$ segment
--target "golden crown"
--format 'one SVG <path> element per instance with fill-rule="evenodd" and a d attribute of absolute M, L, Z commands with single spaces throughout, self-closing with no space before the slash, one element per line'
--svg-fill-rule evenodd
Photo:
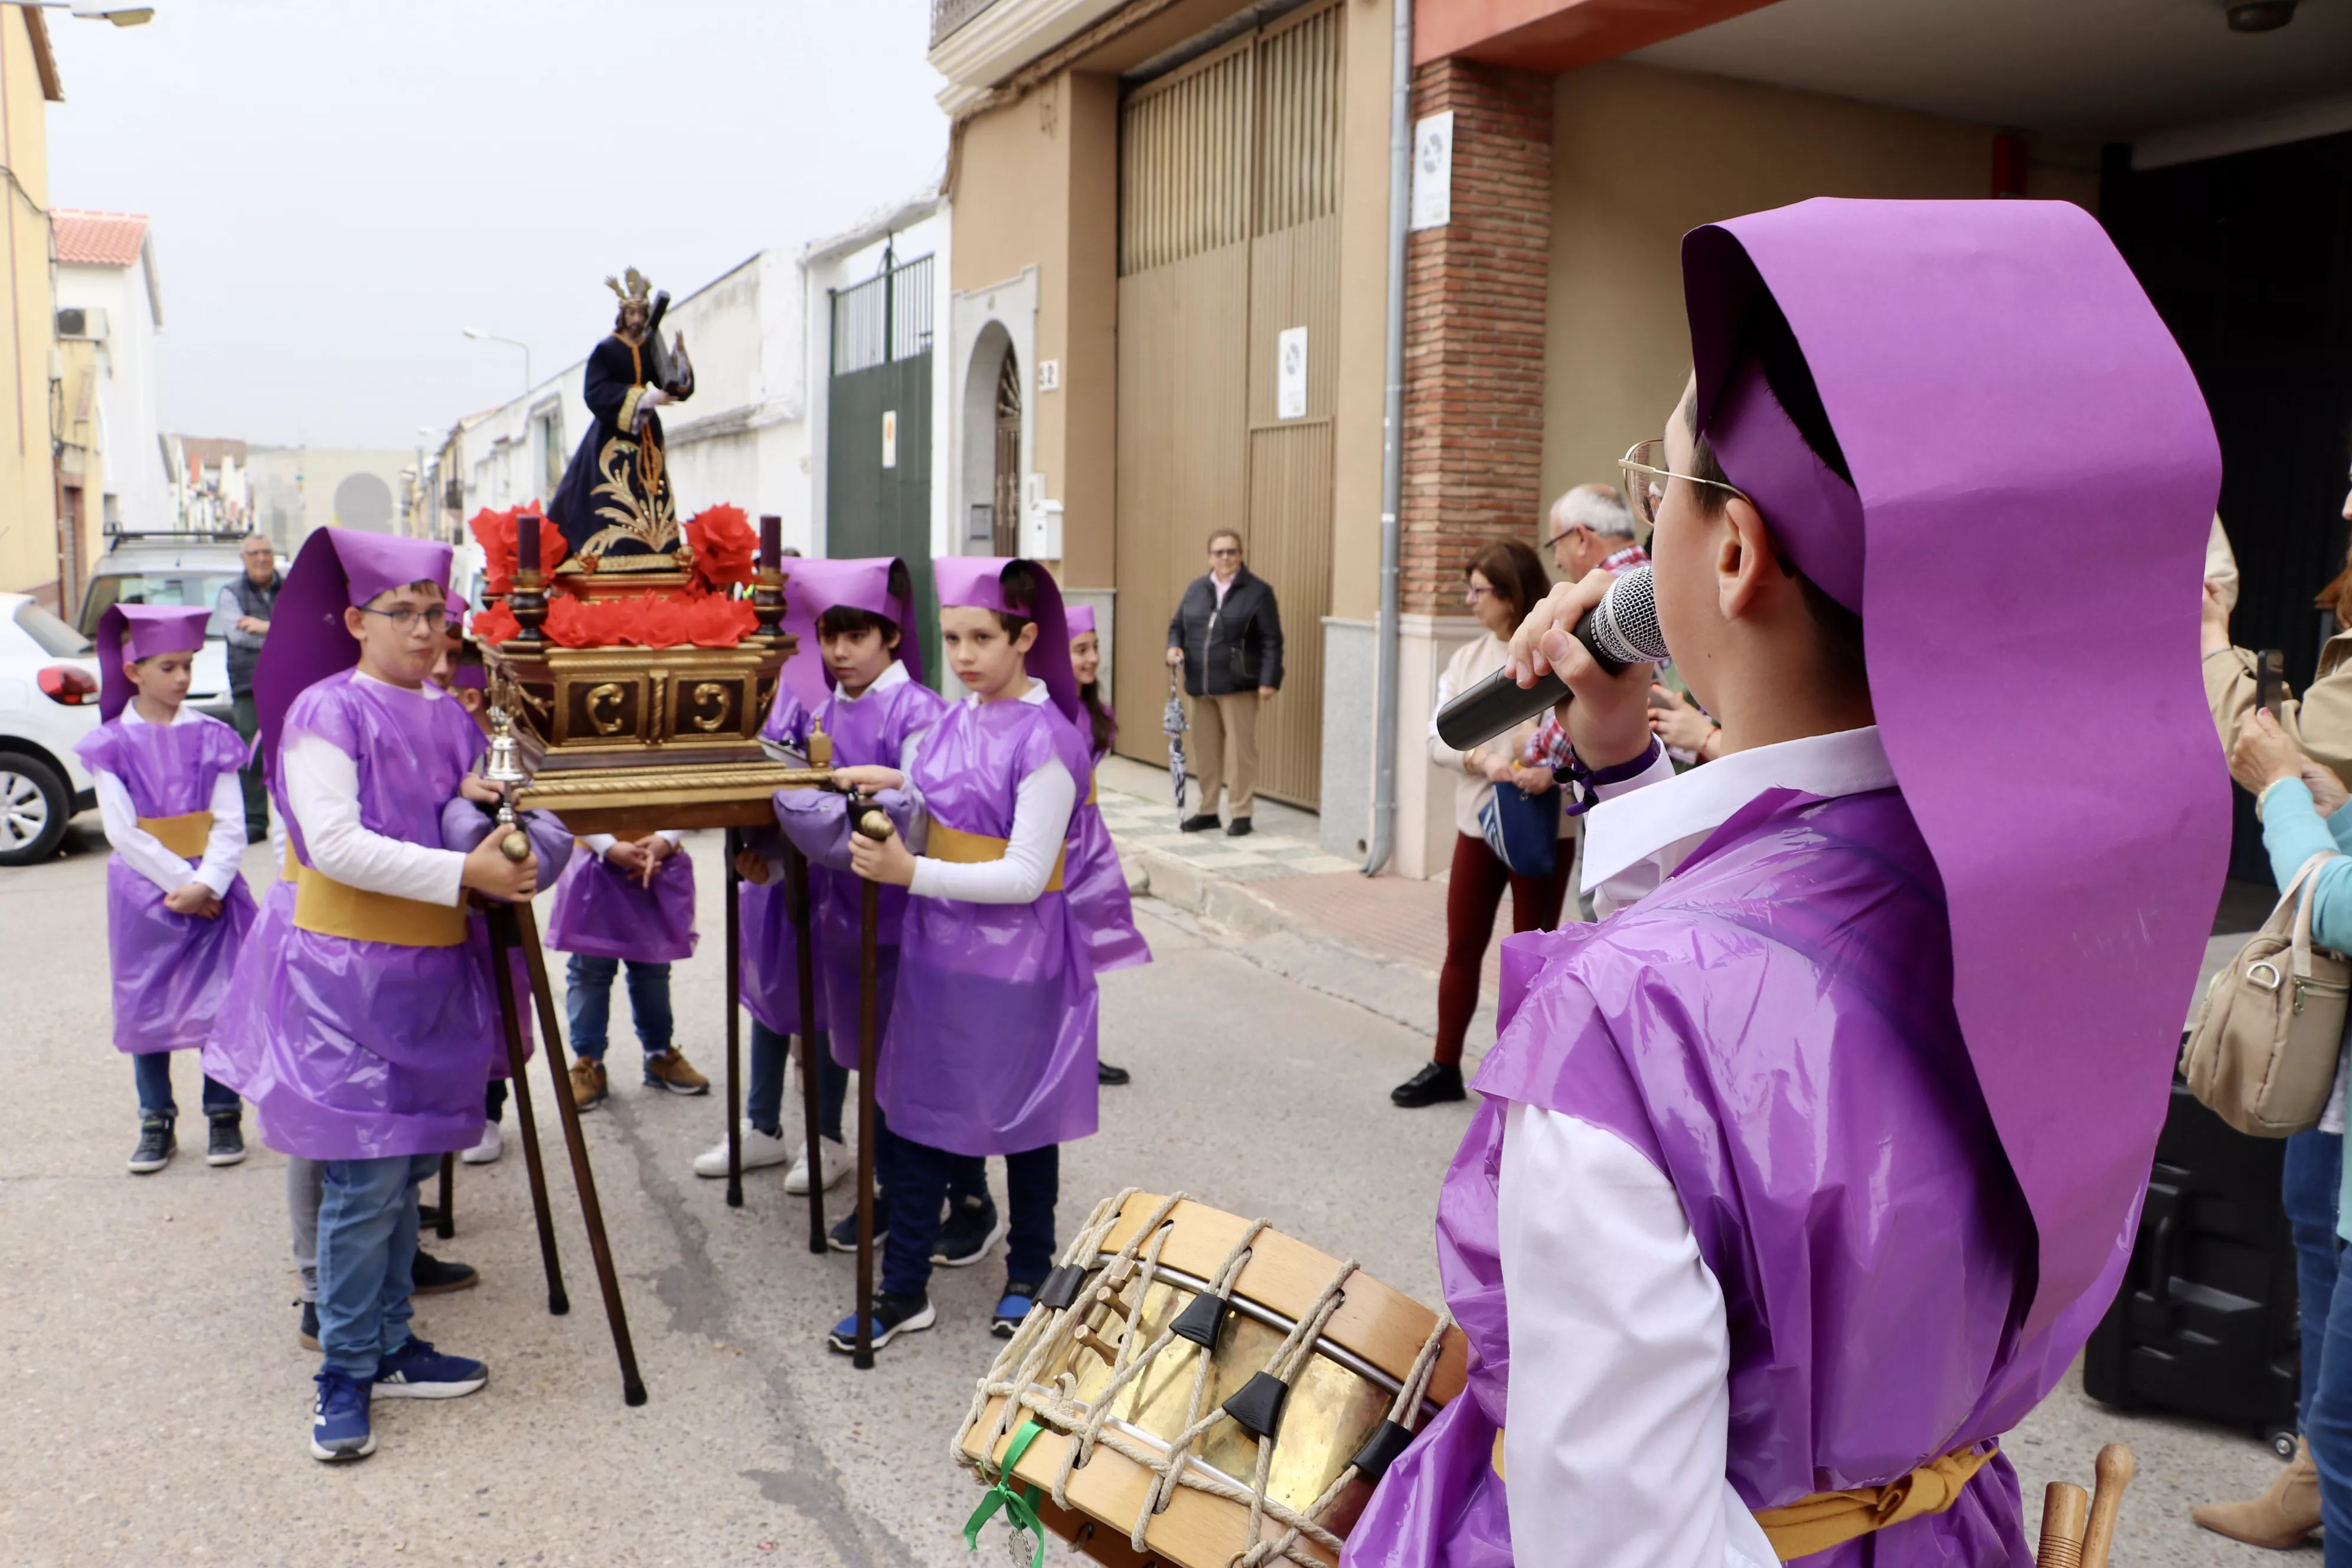
<path fill-rule="evenodd" d="M 633 300 L 643 302 L 649 300 L 651 290 L 648 279 L 632 266 L 625 271 L 625 289 L 622 280 L 608 275 L 604 279 L 605 284 L 624 303 Z"/>

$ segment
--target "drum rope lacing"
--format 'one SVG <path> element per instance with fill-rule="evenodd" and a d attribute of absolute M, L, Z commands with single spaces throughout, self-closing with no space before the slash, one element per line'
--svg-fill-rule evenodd
<path fill-rule="evenodd" d="M 1004 1401 L 980 1450 L 992 1456 L 1023 1411 L 1073 1437 L 1050 1492 L 1056 1506 L 1068 1511 L 1067 1480 L 1103 1443 L 1155 1475 L 1129 1539 L 1138 1552 L 1147 1551 L 1145 1533 L 1151 1519 L 1167 1508 L 1177 1486 L 1189 1486 L 1249 1509 L 1249 1548 L 1233 1560 L 1234 1568 L 1258 1568 L 1276 1560 L 1313 1563 L 1292 1550 L 1302 1536 L 1336 1554 L 1344 1542 L 1317 1521 L 1358 1477 L 1352 1461 L 1302 1513 L 1265 1495 L 1277 1432 L 1259 1437 L 1252 1484 L 1246 1488 L 1191 1462 L 1191 1450 L 1225 1415 L 1223 1405 L 1201 1415 L 1213 1354 L 1198 1352 L 1185 1426 L 1161 1450 L 1107 1424 L 1117 1395 L 1173 1341 L 1174 1317 L 1139 1353 L 1133 1327 L 1121 1336 L 1111 1359 L 1109 1380 L 1089 1403 L 1076 1398 L 1076 1373 L 1065 1371 L 1051 1386 L 1037 1381 L 1045 1367 L 1087 1336 L 1092 1349 L 1103 1342 L 1084 1323 L 1089 1309 L 1116 1300 L 1136 1280 L 1136 1316 L 1158 1276 L 1171 1212 L 1186 1195 L 1180 1192 L 1167 1196 L 1105 1267 L 1089 1294 L 1061 1312 L 1033 1310 L 979 1384 L 964 1429 L 978 1426 L 992 1396 Z M 1288 1385 L 1310 1359 L 1358 1265 L 1344 1261 L 1261 1369 Z M 1415 1428 L 1453 1315 L 1442 1310 L 1391 1403 L 1388 1419 L 1408 1432 Z M 1062 1264 L 1085 1268 L 1097 1260 L 1125 1205 L 1141 1189 L 1130 1187 L 1098 1205 L 1063 1255 Z M 1268 1220 L 1248 1224 L 1210 1281 L 1213 1294 L 1228 1299 Z M 961 1435 L 950 1448 L 953 1458 L 987 1474 L 988 1465 L 966 1458 Z M 1269 1514 L 1285 1529 L 1278 1537 L 1261 1539 Z"/>

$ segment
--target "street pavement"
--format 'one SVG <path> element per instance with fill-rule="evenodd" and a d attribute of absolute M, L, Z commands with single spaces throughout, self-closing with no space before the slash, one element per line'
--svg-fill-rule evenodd
<path fill-rule="evenodd" d="M 783 1196 L 780 1169 L 750 1174 L 740 1211 L 689 1163 L 723 1132 L 722 1102 L 639 1089 L 615 996 L 614 1100 L 585 1121 L 650 1403 L 625 1408 L 541 1062 L 532 1065 L 572 1311 L 547 1314 L 514 1113 L 502 1163 L 458 1174 L 457 1238 L 426 1246 L 483 1270 L 478 1289 L 418 1301 L 422 1334 L 491 1364 L 490 1385 L 463 1401 L 380 1404 L 374 1458 L 331 1469 L 307 1457 L 312 1355 L 298 1347 L 280 1159 L 247 1126 L 252 1157 L 234 1169 L 205 1167 L 194 1061 L 176 1064 L 186 1143 L 172 1168 L 148 1179 L 123 1173 L 137 1122 L 130 1070 L 110 1046 L 101 836 L 87 816 L 58 861 L 0 874 L 0 985 L 16 1111 L 0 1148 L 0 1564 L 950 1564 L 971 1562 L 958 1533 L 980 1490 L 949 1458 L 949 1443 L 994 1347 L 985 1319 L 1003 1281 L 1001 1256 L 934 1280 L 940 1326 L 892 1345 L 862 1374 L 820 1342 L 850 1304 L 852 1260 L 807 1253 L 804 1204 Z M 1122 1184 L 1181 1189 L 1342 1255 L 1426 1302 L 1438 1297 L 1430 1234 L 1438 1179 L 1469 1117 L 1466 1106 L 1396 1112 L 1385 1092 L 1425 1057 L 1426 1037 L 1257 961 L 1252 944 L 1150 900 L 1139 910 L 1158 962 L 1104 977 L 1103 1056 L 1134 1071 L 1134 1084 L 1103 1093 L 1101 1133 L 1064 1152 L 1062 1234 Z M 2142 1473 L 2126 1506 L 2116 1564 L 2250 1564 L 2272 1560 L 2189 1526 L 2189 1503 L 2258 1490 L 2275 1466 L 2250 1436 L 2092 1406 L 2072 1379 L 2008 1441 L 2032 1503 L 2046 1479 L 2084 1480 L 2101 1441 L 2131 1442 Z M 722 947 L 714 934 L 675 975 L 680 1047 L 717 1081 L 723 1068 Z M 695 834 L 703 931 L 722 931 L 718 836 Z"/>

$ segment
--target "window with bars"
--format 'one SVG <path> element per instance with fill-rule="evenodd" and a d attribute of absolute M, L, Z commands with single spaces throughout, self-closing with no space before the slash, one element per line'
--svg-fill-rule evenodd
<path fill-rule="evenodd" d="M 839 376 L 928 353 L 932 346 L 932 258 L 927 256 L 890 268 L 868 280 L 833 293 L 831 373 Z"/>

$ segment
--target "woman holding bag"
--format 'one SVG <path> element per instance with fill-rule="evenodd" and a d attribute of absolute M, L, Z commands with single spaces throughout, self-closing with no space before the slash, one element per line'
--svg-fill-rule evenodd
<path fill-rule="evenodd" d="M 1455 839 L 1447 895 L 1447 944 L 1439 986 L 1438 1019 L 1433 1060 L 1391 1093 L 1393 1103 L 1410 1109 L 1465 1099 L 1460 1062 L 1468 1025 L 1477 1005 L 1481 970 L 1505 888 L 1512 892 L 1514 932 L 1550 929 L 1558 922 L 1572 860 L 1573 818 L 1563 816 L 1552 770 L 1523 760 L 1535 726 L 1528 723 L 1464 753 L 1441 740 L 1433 720 L 1426 742 L 1432 763 L 1454 776 Z M 1478 620 L 1482 634 L 1455 651 L 1440 681 L 1433 711 L 1503 666 L 1510 636 L 1550 584 L 1534 549 L 1519 540 L 1494 540 L 1480 547 L 1465 568 L 1465 603 Z M 1556 848 L 1548 866 L 1524 847 L 1540 823 L 1549 823 Z M 1496 818 L 1496 839 L 1513 847 L 1513 864 L 1490 845 L 1486 826 Z"/>

